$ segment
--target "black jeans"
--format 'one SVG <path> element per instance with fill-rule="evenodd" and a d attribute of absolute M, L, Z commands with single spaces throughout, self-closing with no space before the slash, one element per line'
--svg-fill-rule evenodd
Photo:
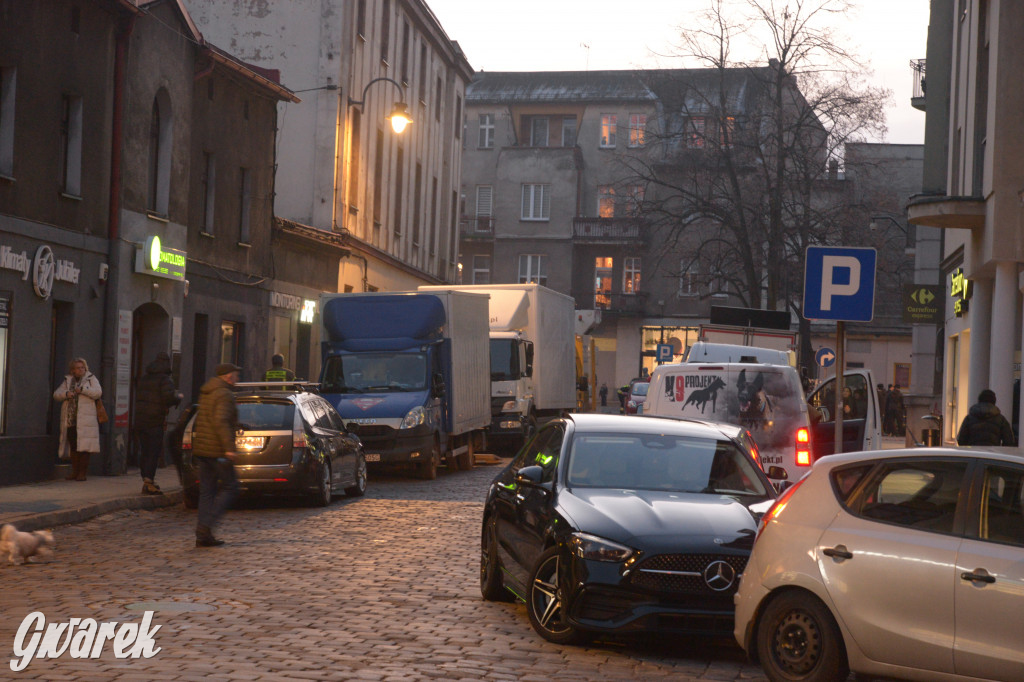
<path fill-rule="evenodd" d="M 227 458 L 194 457 L 198 467 L 200 493 L 199 498 L 197 526 L 212 529 L 237 497 L 239 487 L 233 463 Z"/>
<path fill-rule="evenodd" d="M 162 425 L 136 430 L 140 448 L 140 468 L 141 476 L 145 479 L 153 479 L 163 452 L 164 432 Z"/>

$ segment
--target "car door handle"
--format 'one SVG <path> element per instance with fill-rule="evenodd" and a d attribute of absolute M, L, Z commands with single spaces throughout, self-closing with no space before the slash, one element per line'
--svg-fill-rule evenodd
<path fill-rule="evenodd" d="M 836 547 L 823 549 L 822 552 L 825 556 L 841 559 L 852 559 L 854 555 L 843 545 L 837 545 Z"/>
<path fill-rule="evenodd" d="M 972 572 L 965 572 L 961 573 L 961 579 L 967 581 L 972 582 L 995 583 L 997 579 L 982 568 L 979 568 Z"/>

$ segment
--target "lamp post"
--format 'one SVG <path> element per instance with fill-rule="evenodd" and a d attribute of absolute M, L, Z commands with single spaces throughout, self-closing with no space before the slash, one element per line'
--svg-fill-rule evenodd
<path fill-rule="evenodd" d="M 395 103 L 391 112 L 386 118 L 391 121 L 392 127 L 395 133 L 399 134 L 403 132 L 406 127 L 413 122 L 406 105 L 403 101 L 400 100 Z M 401 97 L 403 93 L 402 86 L 396 81 L 390 78 L 384 77 L 379 77 L 373 79 L 367 83 L 363 90 L 361 100 L 355 100 L 350 97 L 348 99 L 348 106 L 358 106 L 362 111 L 368 89 L 375 83 L 383 81 L 390 82 L 398 88 Z"/>

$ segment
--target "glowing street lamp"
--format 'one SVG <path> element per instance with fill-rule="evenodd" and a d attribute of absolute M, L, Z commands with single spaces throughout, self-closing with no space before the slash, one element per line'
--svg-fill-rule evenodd
<path fill-rule="evenodd" d="M 413 122 L 405 102 L 401 101 L 396 102 L 392 111 L 386 118 L 390 120 L 392 128 L 396 134 L 402 133 L 408 125 Z M 370 80 L 363 90 L 362 99 L 357 101 L 349 97 L 348 102 L 349 106 L 357 106 L 362 110 L 365 103 L 367 91 L 372 84 L 382 81 L 386 81 L 395 85 L 399 89 L 400 97 L 403 93 L 402 86 L 396 81 L 390 78 L 384 77 L 381 77 Z"/>

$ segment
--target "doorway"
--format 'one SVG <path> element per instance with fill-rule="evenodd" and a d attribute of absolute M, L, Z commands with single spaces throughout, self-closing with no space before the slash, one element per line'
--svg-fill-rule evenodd
<path fill-rule="evenodd" d="M 158 304 L 150 302 L 139 306 L 133 313 L 133 320 L 129 393 L 129 440 L 130 446 L 127 455 L 127 466 L 138 465 L 138 448 L 134 432 L 134 398 L 138 379 L 143 376 L 149 363 L 153 361 L 159 352 L 169 351 L 170 327 L 170 319 L 168 313 Z"/>
<path fill-rule="evenodd" d="M 67 373 L 68 366 L 73 357 L 72 335 L 73 319 L 73 303 L 54 300 L 51 310 L 50 363 L 51 386 L 58 387 Z M 60 433 L 60 404 L 53 400 L 48 400 L 47 435 Z"/>

